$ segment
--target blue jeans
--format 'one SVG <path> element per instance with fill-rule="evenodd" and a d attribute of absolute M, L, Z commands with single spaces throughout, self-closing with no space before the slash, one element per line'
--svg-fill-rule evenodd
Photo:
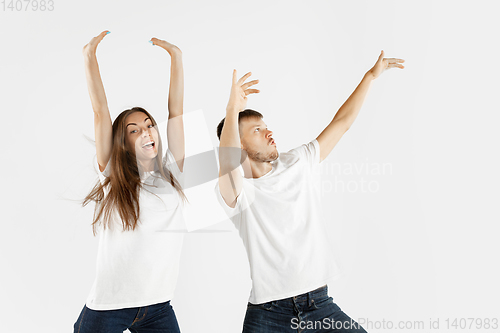
<path fill-rule="evenodd" d="M 153 332 L 176 333 L 180 333 L 180 331 L 176 317 L 172 307 L 169 301 L 142 307 L 126 308 L 114 310 L 95 310 L 89 309 L 85 304 L 78 318 L 74 325 L 74 333 L 123 333 L 127 328 L 132 333 Z"/>
<path fill-rule="evenodd" d="M 243 333 L 264 333 L 299 332 L 303 333 L 324 332 L 347 332 L 366 333 L 366 331 L 356 322 L 343 312 L 339 306 L 333 302 L 333 298 L 328 296 L 326 285 L 313 291 L 292 297 L 259 304 L 248 303 L 243 326 Z"/>

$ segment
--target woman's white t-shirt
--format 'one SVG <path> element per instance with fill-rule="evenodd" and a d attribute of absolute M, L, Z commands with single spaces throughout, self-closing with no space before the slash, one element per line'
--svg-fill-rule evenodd
<path fill-rule="evenodd" d="M 221 196 L 218 181 L 215 190 L 218 200 L 239 232 L 245 246 L 250 266 L 252 288 L 249 299 L 249 303 L 258 304 L 294 296 L 313 290 L 324 285 L 329 281 L 337 278 L 340 274 L 331 252 L 327 230 L 321 212 L 320 197 L 317 184 L 319 178 L 320 148 L 316 139 L 309 143 L 280 154 L 278 158 L 272 162 L 272 170 L 260 178 L 243 178 L 243 185 L 234 208 L 229 207 Z"/>
<path fill-rule="evenodd" d="M 96 267 L 96 276 L 91 290 L 86 301 L 86 307 L 95 310 L 109 310 L 134 307 L 140 307 L 168 301 L 173 297 L 178 275 L 180 256 L 185 226 L 182 209 L 183 202 L 176 190 L 157 173 L 152 172 L 145 172 L 141 178 L 146 190 L 141 189 L 139 201 L 140 209 L 139 220 L 135 230 L 123 231 L 123 225 L 118 214 L 113 212 L 110 227 L 103 228 L 99 227 L 98 231 L 100 235 Z M 182 183 L 182 175 L 171 152 L 167 149 L 164 161 L 168 158 L 167 168 L 171 171 L 178 181 Z M 109 176 L 110 162 L 101 173 L 95 157 L 94 164 L 98 172 L 101 183 L 105 181 L 105 176 Z M 105 189 L 106 195 L 110 189 Z"/>

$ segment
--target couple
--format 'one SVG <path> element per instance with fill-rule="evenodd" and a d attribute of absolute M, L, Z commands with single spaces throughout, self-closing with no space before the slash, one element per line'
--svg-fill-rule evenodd
<path fill-rule="evenodd" d="M 320 217 L 320 197 L 313 185 L 315 171 L 355 120 L 371 84 L 387 68 L 402 68 L 403 59 L 383 58 L 383 50 L 375 64 L 364 76 L 359 85 L 316 139 L 287 152 L 278 153 L 276 144 L 260 113 L 246 108 L 247 95 L 260 92 L 253 87 L 259 80 L 247 81 L 251 72 L 238 79 L 235 69 L 225 118 L 218 124 L 217 133 L 220 141 L 219 158 L 220 170 L 215 192 L 219 202 L 238 230 L 246 248 L 251 270 L 252 288 L 243 325 L 243 332 L 366 332 L 363 328 L 344 313 L 328 294 L 326 282 L 336 274 L 336 268 L 329 254 L 325 226 Z M 110 31 L 104 31 L 83 47 L 87 84 L 94 114 L 96 153 L 95 165 L 99 172 L 99 181 L 83 201 L 84 206 L 93 200 L 96 204 L 92 227 L 100 232 L 96 279 L 74 327 L 74 332 L 150 332 L 180 332 L 170 300 L 173 296 L 178 272 L 182 238 L 179 233 L 161 232 L 183 223 L 182 208 L 187 199 L 182 188 L 184 174 L 183 83 L 182 53 L 178 47 L 164 40 L 152 38 L 150 42 L 168 51 L 171 61 L 170 85 L 168 101 L 167 144 L 165 155 L 154 117 L 141 106 L 122 111 L 113 122 L 110 115 L 96 57 L 97 46 Z"/>

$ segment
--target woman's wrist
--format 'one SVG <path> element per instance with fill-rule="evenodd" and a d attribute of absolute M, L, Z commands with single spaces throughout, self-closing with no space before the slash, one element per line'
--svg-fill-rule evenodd
<path fill-rule="evenodd" d="M 83 51 L 83 54 L 84 60 L 88 61 L 89 60 L 94 60 L 98 59 L 96 57 L 96 53 L 91 51 Z"/>
<path fill-rule="evenodd" d="M 169 53 L 171 57 L 182 58 L 182 51 L 178 48 L 177 47 L 170 49 L 166 49 L 168 53 Z"/>

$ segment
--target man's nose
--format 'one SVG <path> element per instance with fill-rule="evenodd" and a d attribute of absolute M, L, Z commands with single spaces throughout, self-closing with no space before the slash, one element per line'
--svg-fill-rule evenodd
<path fill-rule="evenodd" d="M 266 138 L 268 138 L 272 136 L 273 132 L 269 130 L 268 131 L 268 132 L 266 136 Z"/>

